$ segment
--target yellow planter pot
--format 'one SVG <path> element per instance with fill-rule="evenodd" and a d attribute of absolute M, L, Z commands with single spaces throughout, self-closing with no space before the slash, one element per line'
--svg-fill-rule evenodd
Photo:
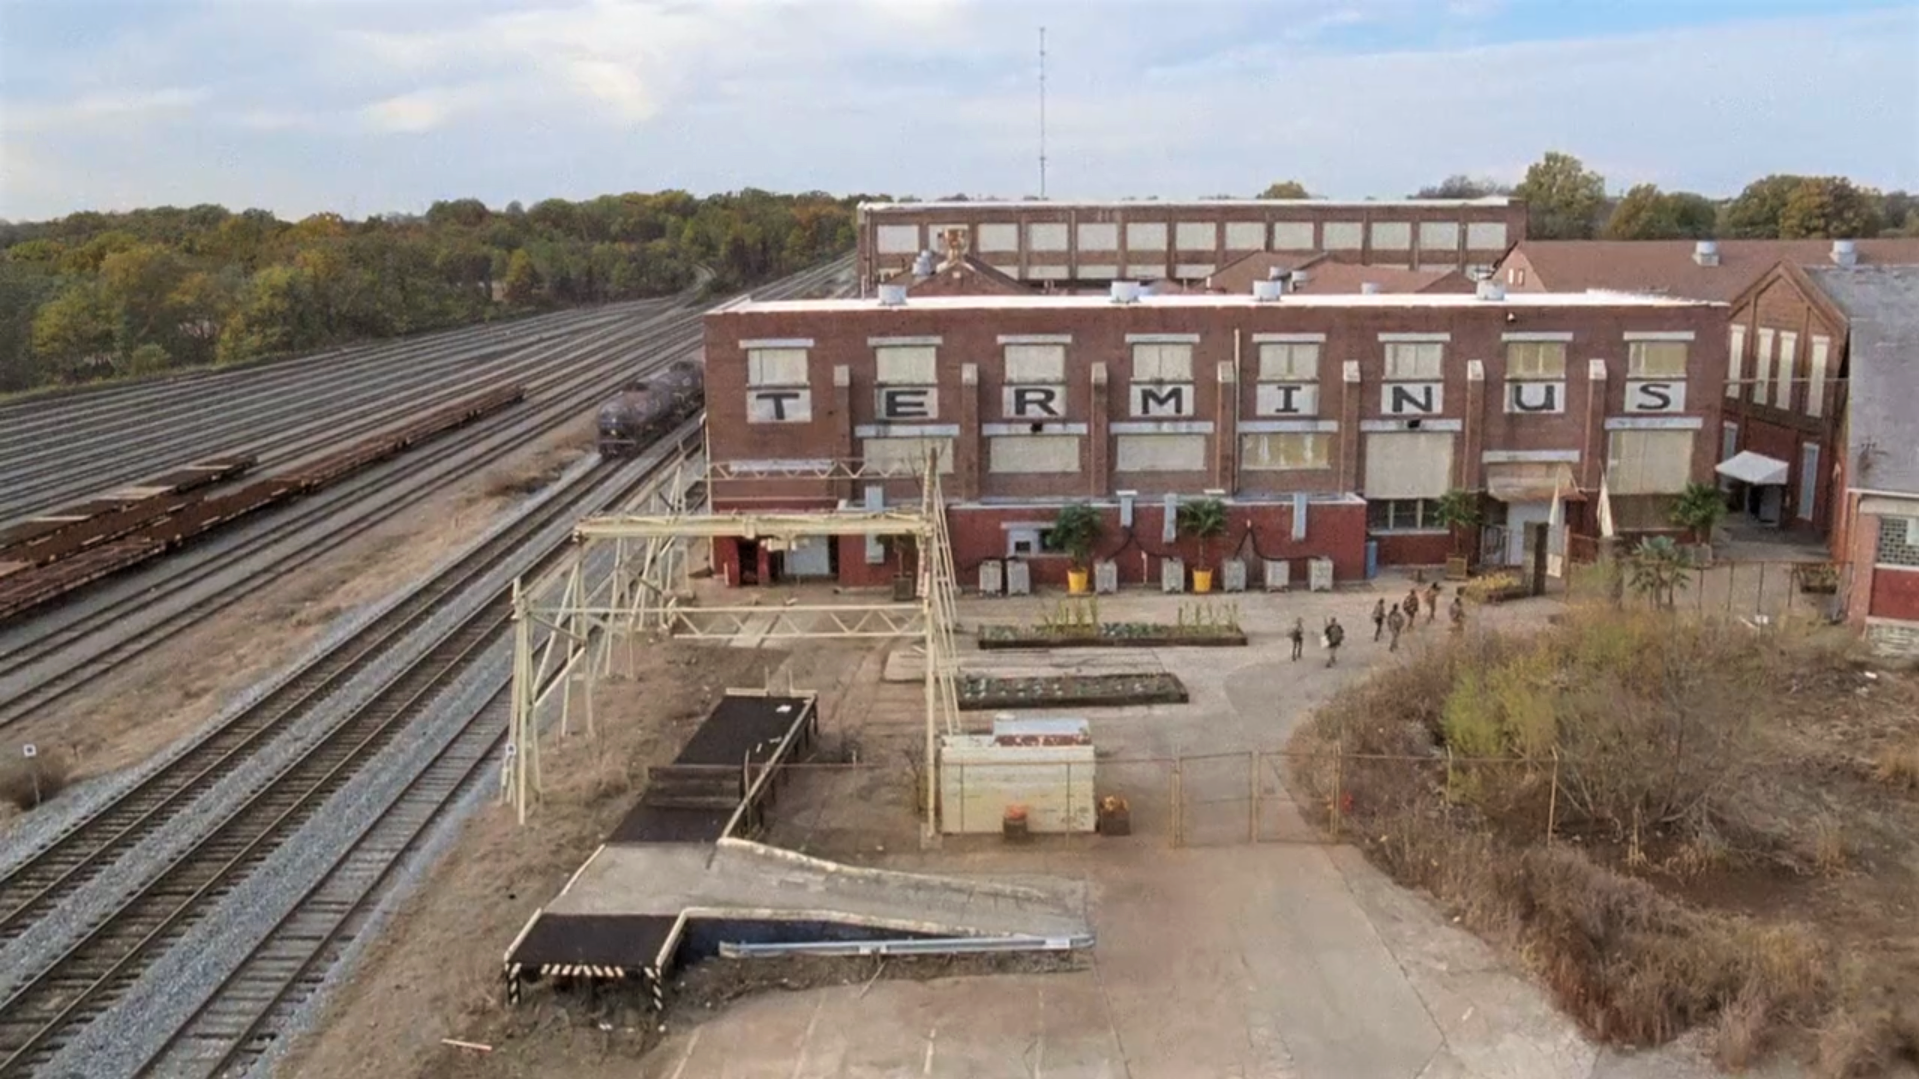
<path fill-rule="evenodd" d="M 1089 590 L 1089 571 L 1084 569 L 1068 569 L 1067 578 L 1069 593 L 1074 594 L 1086 594 Z"/>
<path fill-rule="evenodd" d="M 1207 593 L 1211 591 L 1213 579 L 1213 571 L 1206 569 L 1194 569 L 1193 574 L 1193 588 L 1195 593 Z"/>

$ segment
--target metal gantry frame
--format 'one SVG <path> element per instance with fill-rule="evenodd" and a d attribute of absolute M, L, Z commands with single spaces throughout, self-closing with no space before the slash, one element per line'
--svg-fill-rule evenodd
<path fill-rule="evenodd" d="M 886 509 L 784 510 L 709 512 L 681 468 L 649 489 L 645 504 L 628 511 L 582 520 L 567 559 L 537 582 L 515 584 L 513 672 L 509 737 L 501 787 L 523 823 L 540 790 L 539 712 L 558 691 L 562 736 L 573 727 L 575 682 L 581 683 L 585 725 L 592 731 L 591 695 L 623 645 L 628 656 L 641 638 L 800 640 L 919 639 L 924 656 L 925 743 L 922 840 L 937 843 L 938 737 L 959 731 L 955 647 L 957 586 L 936 454 L 923 461 L 895 463 L 837 460 L 782 464 L 777 473 L 725 463 L 702 467 L 705 494 L 730 481 L 815 480 L 830 483 L 916 479 L 921 491 L 917 506 Z M 710 555 L 712 541 L 731 538 L 777 541 L 789 545 L 803 537 L 849 537 L 912 541 L 918 552 L 914 592 L 910 600 L 768 605 L 737 602 L 700 603 L 692 592 L 694 555 Z"/>

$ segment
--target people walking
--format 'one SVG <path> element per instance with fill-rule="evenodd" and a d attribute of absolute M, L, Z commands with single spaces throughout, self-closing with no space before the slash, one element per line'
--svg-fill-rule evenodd
<path fill-rule="evenodd" d="M 1297 661 L 1302 657 L 1305 634 L 1303 623 L 1303 617 L 1296 619 L 1288 633 L 1291 643 L 1291 657 L 1292 661 Z"/>
<path fill-rule="evenodd" d="M 1410 590 L 1402 605 L 1408 630 L 1416 626 L 1420 608 L 1420 598 L 1418 589 L 1415 584 Z"/>
<path fill-rule="evenodd" d="M 1390 635 L 1389 652 L 1396 652 L 1398 646 L 1401 633 L 1405 627 L 1406 621 L 1402 611 L 1399 607 L 1395 606 L 1388 614 L 1386 621 Z"/>
<path fill-rule="evenodd" d="M 1443 590 L 1439 581 L 1435 580 L 1429 585 L 1426 598 L 1427 620 L 1430 624 L 1435 618 L 1442 595 Z"/>
<path fill-rule="evenodd" d="M 1324 632 L 1324 638 L 1328 654 L 1328 658 L 1326 666 L 1330 668 L 1336 664 L 1337 652 L 1343 640 L 1344 630 L 1335 616 L 1328 619 Z"/>
<path fill-rule="evenodd" d="M 1375 629 L 1374 642 L 1380 641 L 1386 619 L 1386 601 L 1385 597 L 1380 597 L 1376 603 L 1371 616 Z"/>
<path fill-rule="evenodd" d="M 1463 631 L 1466 615 L 1462 589 L 1456 592 L 1451 604 L 1449 614 L 1452 632 L 1457 633 Z"/>

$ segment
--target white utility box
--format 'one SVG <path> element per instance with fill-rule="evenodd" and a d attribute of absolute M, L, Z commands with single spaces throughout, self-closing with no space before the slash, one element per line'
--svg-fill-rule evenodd
<path fill-rule="evenodd" d="M 1118 592 L 1117 565 L 1113 560 L 1103 560 L 1095 563 L 1093 568 L 1094 588 L 1096 594 L 1114 594 Z"/>
<path fill-rule="evenodd" d="M 1239 559 L 1228 559 L 1221 563 L 1223 591 L 1230 593 L 1244 592 L 1247 587 L 1247 567 L 1245 562 Z"/>
<path fill-rule="evenodd" d="M 980 563 L 978 571 L 978 588 L 981 595 L 1000 596 L 1004 589 L 1004 565 L 999 559 L 986 559 Z"/>
<path fill-rule="evenodd" d="M 1162 572 L 1161 577 L 1162 591 L 1166 593 L 1184 593 L 1186 586 L 1186 569 L 1182 558 L 1166 558 L 1161 562 Z"/>
<path fill-rule="evenodd" d="M 1010 560 L 1005 565 L 1005 577 L 1006 595 L 1031 595 L 1031 576 L 1029 563 L 1018 560 Z"/>
<path fill-rule="evenodd" d="M 1310 592 L 1331 592 L 1334 582 L 1334 567 L 1331 558 L 1317 557 L 1308 560 L 1308 580 Z"/>
<path fill-rule="evenodd" d="M 1264 589 L 1269 592 L 1287 591 L 1290 587 L 1290 562 L 1283 559 L 1266 559 L 1264 563 Z"/>

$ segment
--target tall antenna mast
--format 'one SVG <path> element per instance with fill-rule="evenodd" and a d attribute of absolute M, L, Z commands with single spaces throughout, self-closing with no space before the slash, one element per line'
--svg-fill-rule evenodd
<path fill-rule="evenodd" d="M 1039 118 L 1040 122 L 1039 135 L 1039 196 L 1043 201 L 1046 197 L 1046 177 L 1047 167 L 1046 144 L 1046 69 L 1045 26 L 1040 26 L 1039 31 Z"/>

